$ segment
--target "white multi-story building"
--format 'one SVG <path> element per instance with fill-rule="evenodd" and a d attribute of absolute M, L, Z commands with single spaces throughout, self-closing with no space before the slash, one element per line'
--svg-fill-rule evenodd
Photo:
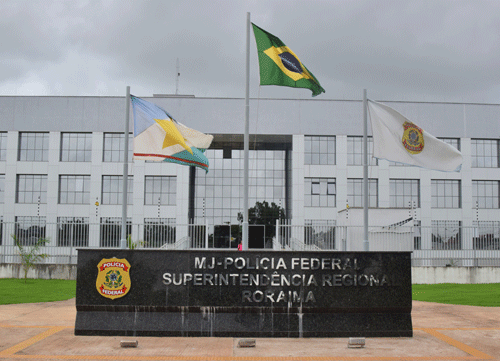
<path fill-rule="evenodd" d="M 2 223 L 2 246 L 13 245 L 11 233 L 27 242 L 43 233 L 54 247 L 81 246 L 118 246 L 121 215 L 126 97 L 56 97 L 0 96 L 0 211 Z M 426 131 L 458 148 L 463 154 L 462 172 L 439 172 L 369 158 L 369 192 L 370 226 L 386 226 L 412 218 L 415 249 L 455 249 L 484 250 L 499 249 L 500 211 L 500 104 L 487 104 L 381 101 L 399 111 Z M 351 224 L 362 225 L 355 209 L 362 206 L 362 150 L 363 108 L 360 100 L 250 99 L 250 158 L 249 205 L 264 201 L 280 205 L 289 224 L 299 226 L 333 226 L 346 223 L 346 213 L 351 212 Z M 203 98 L 159 95 L 145 99 L 165 108 L 176 120 L 194 129 L 215 135 L 208 153 L 210 172 L 174 164 L 130 160 L 128 167 L 128 218 L 135 229 L 129 231 L 136 240 L 148 240 L 154 246 L 187 236 L 191 231 L 181 229 L 180 225 L 236 225 L 243 205 L 243 158 L 244 100 L 236 98 Z M 131 122 L 129 156 L 131 160 L 133 122 Z M 222 247 L 230 244 L 215 240 L 211 245 Z M 263 247 L 265 242 L 256 241 L 250 246 Z M 342 249 L 338 241 L 332 248 Z"/>

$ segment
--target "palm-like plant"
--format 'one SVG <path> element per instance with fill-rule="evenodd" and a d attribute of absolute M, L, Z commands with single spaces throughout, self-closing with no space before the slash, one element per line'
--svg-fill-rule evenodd
<path fill-rule="evenodd" d="M 21 263 L 23 268 L 24 274 L 25 284 L 27 280 L 27 274 L 30 268 L 34 268 L 36 263 L 37 262 L 49 257 L 49 255 L 44 253 L 40 253 L 40 248 L 50 241 L 44 238 L 40 238 L 36 241 L 34 245 L 30 246 L 23 246 L 18 239 L 16 235 L 12 235 L 16 246 L 18 247 L 18 252 L 21 259 Z"/>

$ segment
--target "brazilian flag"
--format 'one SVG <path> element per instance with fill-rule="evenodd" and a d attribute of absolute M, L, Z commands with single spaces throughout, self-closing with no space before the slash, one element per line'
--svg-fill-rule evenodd
<path fill-rule="evenodd" d="M 257 46 L 259 60 L 260 74 L 260 85 L 275 85 L 299 88 L 306 88 L 312 90 L 312 96 L 317 96 L 325 91 L 311 72 L 306 68 L 295 54 L 277 37 L 269 33 L 252 23 Z"/>

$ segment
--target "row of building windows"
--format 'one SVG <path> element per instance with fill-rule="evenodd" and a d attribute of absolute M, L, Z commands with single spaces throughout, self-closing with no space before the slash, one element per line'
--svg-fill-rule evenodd
<path fill-rule="evenodd" d="M 305 136 L 304 143 L 305 147 L 304 151 L 305 165 L 336 165 L 336 136 Z M 92 151 L 92 133 L 61 133 L 60 146 L 60 162 L 90 162 Z M 18 161 L 48 161 L 49 132 L 20 132 L 19 136 Z M 500 139 L 471 139 L 471 151 L 472 167 L 487 168 L 495 168 L 500 167 Z M 123 158 L 125 138 L 123 133 L 104 133 L 103 152 L 103 162 L 123 162 Z M 347 136 L 347 165 L 363 165 L 363 136 Z M 0 135 L 0 161 L 6 159 L 7 133 L 3 131 Z M 368 137 L 368 159 L 369 165 L 377 165 L 377 160 L 372 157 L 373 143 L 373 137 Z M 439 138 L 442 140 L 460 150 L 460 138 Z M 132 135 L 129 139 L 129 160 L 132 159 Z M 392 161 L 390 165 L 401 165 Z M 278 164 L 276 168 L 281 169 Z"/>
<path fill-rule="evenodd" d="M 176 205 L 176 194 L 177 188 L 175 176 L 145 176 L 144 199 L 144 205 Z M 59 181 L 58 204 L 90 204 L 90 175 L 59 175 Z M 38 203 L 43 204 L 47 203 L 47 175 L 17 174 L 16 199 L 16 203 L 34 204 Z M 123 176 L 117 175 L 103 175 L 102 180 L 101 203 L 108 205 L 122 204 Z M 128 204 L 132 204 L 133 186 L 133 176 L 129 176 L 127 184 L 127 196 Z M 0 203 L 4 203 L 5 179 L 5 175 L 0 175 Z"/>
<path fill-rule="evenodd" d="M 57 246 L 89 247 L 90 228 L 89 217 L 58 217 L 55 231 L 52 224 L 46 224 L 46 217 L 20 216 L 15 217 L 14 234 L 17 240 L 23 245 L 32 245 L 36 243 L 38 239 L 47 237 L 49 231 L 51 233 L 56 232 Z M 176 223 L 175 218 L 145 218 L 142 231 L 142 236 L 140 242 L 140 246 L 147 248 L 158 248 L 166 244 L 174 243 L 176 235 Z M 119 241 L 121 237 L 121 225 L 122 219 L 119 217 L 102 217 L 98 225 L 99 229 L 99 247 L 119 247 Z M 131 234 L 132 228 L 131 218 L 127 218 L 127 234 Z M 2 244 L 1 233 L 0 235 L 0 245 Z M 4 223 L 0 219 L 0 226 Z"/>
<path fill-rule="evenodd" d="M 23 245 L 33 245 L 39 238 L 46 238 L 49 234 L 55 234 L 56 245 L 60 247 L 89 247 L 90 227 L 95 225 L 94 232 L 98 229 L 99 247 L 118 247 L 121 236 L 121 217 L 101 217 L 99 224 L 91 224 L 88 217 L 58 217 L 55 225 L 46 223 L 46 217 L 16 216 L 13 235 Z M 470 230 L 462 228 L 462 222 L 455 220 L 433 220 L 430 225 L 431 249 L 438 250 L 456 250 L 463 249 L 464 240 L 471 235 Z M 140 246 L 147 248 L 158 248 L 176 241 L 176 222 L 174 218 L 145 218 L 140 230 Z M 475 230 L 472 239 L 472 249 L 479 250 L 500 250 L 500 221 L 479 221 L 474 224 Z M 305 220 L 304 239 L 306 244 L 326 243 L 332 248 L 336 248 L 335 221 L 317 221 Z M 413 246 L 414 250 L 422 249 L 422 235 L 427 232 L 421 225 L 421 221 L 415 221 Z M 132 226 L 131 219 L 127 218 L 127 234 L 132 234 Z M 0 245 L 2 245 L 2 232 L 0 232 Z M 4 226 L 0 217 L 0 229 Z"/>
<path fill-rule="evenodd" d="M 500 250 L 500 221 L 475 221 L 473 227 L 463 227 L 461 221 L 453 220 L 432 220 L 430 228 L 422 227 L 420 220 L 414 220 L 413 229 L 413 250 L 422 250 L 422 236 L 431 242 L 430 248 L 434 250 L 457 250 L 464 249 L 464 243 L 472 239 L 472 245 L 467 245 L 467 249 L 482 250 Z M 304 239 L 305 244 L 313 244 L 325 246 L 333 249 L 340 246 L 336 241 L 335 221 L 325 221 L 305 220 Z"/>
<path fill-rule="evenodd" d="M 304 157 L 306 165 L 336 165 L 336 136 L 305 136 L 304 143 Z M 477 168 L 496 168 L 500 167 L 500 140 L 496 139 L 471 139 L 471 153 L 472 167 Z M 363 165 L 363 137 L 359 136 L 347 136 L 347 165 Z M 378 164 L 377 159 L 373 157 L 373 137 L 367 137 L 368 147 L 368 164 L 374 166 Z M 456 138 L 438 138 L 459 150 L 460 150 L 460 139 Z M 388 163 L 394 166 L 404 166 L 404 164 L 393 162 Z"/>
<path fill-rule="evenodd" d="M 433 220 L 431 223 L 431 249 L 436 250 L 458 250 L 463 249 L 465 240 L 472 235 L 472 249 L 477 250 L 500 250 L 500 222 L 496 221 L 478 221 L 474 222 L 474 226 L 475 232 L 471 234 L 470 229 L 462 227 L 462 222 L 457 220 Z M 414 236 L 414 250 L 418 250 L 422 249 L 422 237 L 423 231 L 420 221 L 415 221 Z"/>
<path fill-rule="evenodd" d="M 454 250 L 463 249 L 463 244 L 467 238 L 472 236 L 472 249 L 479 250 L 496 250 L 500 249 L 500 221 L 476 221 L 473 226 L 474 232 L 471 232 L 471 227 L 462 228 L 462 221 L 452 220 L 432 220 L 430 229 L 422 228 L 420 220 L 414 220 L 413 229 L 413 249 L 418 250 L 422 249 L 422 235 L 426 238 L 430 238 L 432 250 Z M 333 249 L 340 246 L 336 241 L 335 221 L 305 220 L 304 239 L 304 244 L 313 244 L 325 246 Z"/>
<path fill-rule="evenodd" d="M 336 207 L 336 178 L 305 178 L 305 207 Z M 420 179 L 390 179 L 389 183 L 390 201 L 390 208 L 420 208 Z M 431 208 L 461 208 L 461 180 L 431 180 Z M 500 181 L 482 180 L 472 180 L 472 194 L 474 207 L 481 208 L 500 209 Z M 351 207 L 363 207 L 363 179 L 347 179 L 347 204 Z M 378 179 L 368 179 L 368 189 L 369 207 L 378 208 Z"/>
<path fill-rule="evenodd" d="M 144 205 L 176 205 L 176 176 L 145 176 L 144 199 Z M 58 204 L 90 204 L 90 175 L 59 175 L 59 181 Z M 305 207 L 336 207 L 336 178 L 305 178 Z M 389 183 L 390 199 L 390 208 L 420 208 L 420 179 L 390 179 Z M 47 203 L 47 175 L 17 175 L 16 203 L 34 204 L 39 203 L 43 204 Z M 461 208 L 461 180 L 431 180 L 431 196 L 432 208 Z M 500 209 L 500 181 L 486 180 L 472 180 L 472 191 L 473 203 L 475 207 L 485 209 Z M 240 208 L 240 200 L 242 193 L 242 184 L 239 182 L 224 191 L 224 184 L 196 186 L 197 193 L 204 199 L 220 199 L 220 209 L 224 198 L 232 198 L 239 201 L 234 208 Z M 102 175 L 102 182 L 101 203 L 110 205 L 121 204 L 123 184 L 123 176 L 117 175 Z M 352 207 L 363 207 L 363 179 L 347 179 L 347 203 Z M 378 207 L 378 179 L 369 179 L 369 207 Z M 255 194 L 255 196 L 280 199 L 283 195 L 280 186 L 276 195 L 272 187 L 259 187 L 256 181 L 252 190 L 262 190 L 262 194 Z M 133 189 L 133 176 L 129 176 L 127 185 L 128 204 L 131 204 Z M 0 175 L 0 203 L 4 203 L 5 175 Z"/>
<path fill-rule="evenodd" d="M 90 162 L 92 153 L 92 133 L 61 133 L 60 144 L 60 151 L 59 160 L 63 162 Z M 19 132 L 18 154 L 17 161 L 48 161 L 49 141 L 49 132 Z M 123 133 L 104 133 L 103 150 L 103 162 L 124 162 L 124 151 L 125 137 Z M 0 161 L 6 160 L 7 138 L 7 133 L 3 131 L 0 135 Z M 132 159 L 133 149 L 133 136 L 130 134 L 128 152 L 130 161 Z"/>

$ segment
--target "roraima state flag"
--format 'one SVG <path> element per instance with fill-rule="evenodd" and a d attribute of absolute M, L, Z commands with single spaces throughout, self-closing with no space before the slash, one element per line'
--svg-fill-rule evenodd
<path fill-rule="evenodd" d="M 131 95 L 131 99 L 134 122 L 134 148 L 133 159 L 146 160 L 167 162 L 171 162 L 183 165 L 200 167 L 208 173 L 209 161 L 204 153 L 210 145 L 213 139 L 212 135 L 202 133 L 196 130 L 190 128 L 178 122 L 163 109 L 155 104 Z"/>

